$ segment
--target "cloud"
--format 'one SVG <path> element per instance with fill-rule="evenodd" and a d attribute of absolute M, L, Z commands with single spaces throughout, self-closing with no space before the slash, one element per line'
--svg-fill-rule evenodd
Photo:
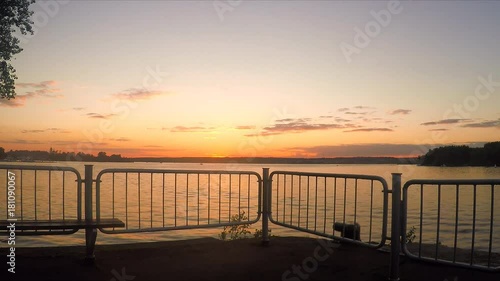
<path fill-rule="evenodd" d="M 22 95 L 24 96 L 17 95 L 16 97 L 8 100 L 6 99 L 0 99 L 0 106 L 7 107 L 21 107 L 25 105 L 26 99 L 29 97 Z"/>
<path fill-rule="evenodd" d="M 87 108 L 84 107 L 73 107 L 72 110 L 77 111 L 81 111 Z"/>
<path fill-rule="evenodd" d="M 470 121 L 470 119 L 443 119 L 441 120 L 429 122 L 422 123 L 420 124 L 424 126 L 437 125 L 444 125 L 455 124 Z"/>
<path fill-rule="evenodd" d="M 365 115 L 369 112 L 357 112 L 347 111 L 345 112 L 344 113 L 344 114 L 353 115 Z"/>
<path fill-rule="evenodd" d="M 106 115 L 95 113 L 88 113 L 85 115 L 92 119 L 109 119 L 117 115 L 115 114 L 106 114 Z"/>
<path fill-rule="evenodd" d="M 51 86 L 55 86 L 57 83 L 57 82 L 53 80 L 48 80 L 50 81 L 44 81 L 37 83 L 18 83 L 15 85 L 21 88 L 37 88 L 42 89 L 47 88 Z"/>
<path fill-rule="evenodd" d="M 42 144 L 42 142 L 35 140 L 34 140 L 16 139 L 14 140 L 2 140 L 2 143 L 15 144 L 31 144 L 29 145 L 36 144 Z"/>
<path fill-rule="evenodd" d="M 339 108 L 338 111 L 341 112 L 349 111 L 349 108 Z"/>
<path fill-rule="evenodd" d="M 277 124 L 270 126 L 264 127 L 259 133 L 255 133 L 244 135 L 248 137 L 261 136 L 266 136 L 282 134 L 291 133 L 297 133 L 309 131 L 327 130 L 336 129 L 343 129 L 355 126 L 354 125 L 348 124 L 324 123 L 312 123 L 310 118 L 299 118 L 295 119 L 291 118 L 276 120 Z"/>
<path fill-rule="evenodd" d="M 340 117 L 336 117 L 335 120 L 337 122 L 349 122 L 353 120 L 341 118 Z"/>
<path fill-rule="evenodd" d="M 255 129 L 255 126 L 245 125 L 247 126 L 240 126 L 234 127 L 238 130 L 248 130 Z"/>
<path fill-rule="evenodd" d="M 296 118 L 298 119 L 290 118 L 287 118 L 283 119 L 279 119 L 275 121 L 280 123 L 289 122 L 287 123 L 291 122 L 308 122 L 312 120 L 312 118 Z"/>
<path fill-rule="evenodd" d="M 59 133 L 70 133 L 70 131 L 64 129 L 58 128 L 49 128 L 45 129 L 40 129 L 26 130 L 22 130 L 21 133 L 42 133 L 46 132 Z"/>
<path fill-rule="evenodd" d="M 276 122 L 291 122 L 295 120 L 294 118 L 287 118 L 283 119 L 277 119 Z"/>
<path fill-rule="evenodd" d="M 448 129 L 442 128 L 439 128 L 435 129 L 429 129 L 429 131 L 448 131 Z"/>
<path fill-rule="evenodd" d="M 364 106 L 357 106 L 353 107 L 353 109 L 376 109 L 374 107 Z"/>
<path fill-rule="evenodd" d="M 170 128 L 170 132 L 209 132 L 209 131 L 214 129 L 214 127 L 210 127 L 194 126 L 190 127 L 182 126 L 175 126 L 177 127 Z M 166 130 L 169 128 L 162 128 L 162 130 Z"/>
<path fill-rule="evenodd" d="M 412 112 L 412 110 L 404 109 L 397 109 L 392 111 L 388 114 L 393 115 L 406 115 Z"/>
<path fill-rule="evenodd" d="M 166 92 L 160 91 L 154 91 L 150 90 L 142 89 L 131 88 L 118 93 L 111 95 L 115 98 L 116 98 L 135 101 L 138 100 L 148 100 L 152 98 L 157 96 L 161 96 L 167 94 Z"/>
<path fill-rule="evenodd" d="M 126 142 L 131 141 L 131 139 L 123 137 L 119 137 L 121 138 L 111 138 L 108 140 L 122 142 Z"/>
<path fill-rule="evenodd" d="M 44 130 L 23 130 L 20 132 L 25 133 L 42 133 L 46 131 Z"/>
<path fill-rule="evenodd" d="M 472 123 L 463 125 L 460 127 L 471 128 L 491 128 L 495 127 L 500 128 L 500 118 L 496 120 L 491 120 L 480 122 Z"/>
<path fill-rule="evenodd" d="M 330 115 L 326 115 L 328 116 L 321 116 L 318 118 L 331 119 L 329 118 L 334 118 L 334 116 Z"/>
<path fill-rule="evenodd" d="M 56 93 L 60 92 L 60 89 L 56 88 L 52 88 L 57 85 L 57 81 L 44 81 L 39 83 L 19 83 L 15 84 L 20 88 L 32 88 L 33 90 L 24 92 L 26 94 L 18 94 L 13 98 L 9 100 L 4 99 L 0 99 L 0 106 L 7 107 L 20 107 L 24 106 L 29 99 L 38 98 L 40 97 L 45 98 L 59 98 L 64 96 Z"/>
<path fill-rule="evenodd" d="M 386 132 L 392 132 L 393 130 L 389 128 L 357 128 L 359 129 L 355 129 L 344 131 L 345 132 L 371 132 L 375 131 Z"/>

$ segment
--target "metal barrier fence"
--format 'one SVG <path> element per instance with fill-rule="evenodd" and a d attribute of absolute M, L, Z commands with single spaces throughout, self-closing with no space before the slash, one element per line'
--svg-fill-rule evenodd
<path fill-rule="evenodd" d="M 475 268 L 492 271 L 500 271 L 500 228 L 497 223 L 500 218 L 500 195 L 494 191 L 500 186 L 500 180 L 496 179 L 487 180 L 483 179 L 469 179 L 467 180 L 411 180 L 405 183 L 403 190 L 403 233 L 408 233 L 410 225 L 412 227 L 410 232 L 418 242 L 414 243 L 409 243 L 408 239 L 402 239 L 404 253 L 411 258 L 445 264 L 450 264 L 470 268 Z"/>
<path fill-rule="evenodd" d="M 106 234 L 117 233 L 146 232 L 227 226 L 242 224 L 251 224 L 260 221 L 262 178 L 258 173 L 245 171 L 174 170 L 146 169 L 105 169 L 100 172 L 96 179 L 96 209 L 97 219 L 102 216 L 122 219 L 125 223 L 125 229 L 99 229 Z"/>
<path fill-rule="evenodd" d="M 106 169 L 101 171 L 93 181 L 93 165 L 85 165 L 85 180 L 77 170 L 70 167 L 27 165 L 0 165 L 0 183 L 5 181 L 5 192 L 0 192 L 0 202 L 10 202 L 9 191 L 14 191 L 16 207 L 15 218 L 20 221 L 82 220 L 83 208 L 86 221 L 100 220 L 102 216 L 125 220 L 125 228 L 98 228 L 105 233 L 128 233 L 218 227 L 257 223 L 262 218 L 262 242 L 269 243 L 269 221 L 281 226 L 321 236 L 375 248 L 383 246 L 387 239 L 388 195 L 392 193 L 391 247 L 390 280 L 399 280 L 399 255 L 401 250 L 412 259 L 490 271 L 500 271 L 500 238 L 497 221 L 500 215 L 500 194 L 494 190 L 500 186 L 500 179 L 454 180 L 410 180 L 401 187 L 401 174 L 392 174 L 392 191 L 381 176 L 275 171 L 269 174 L 269 168 L 264 168 L 262 177 L 257 172 L 235 171 L 137 169 Z M 46 230 L 16 230 L 19 235 L 74 234 L 78 229 L 50 229 Z M 0 222 L 10 220 L 8 204 L 0 204 Z M 346 235 L 348 225 L 354 226 L 352 236 Z M 0 234 L 6 234 L 9 230 L 0 228 Z M 15 184 L 8 178 L 15 174 Z M 93 193 L 95 180 L 95 202 Z"/>
<path fill-rule="evenodd" d="M 9 196 L 15 201 L 15 217 L 18 221 L 29 220 L 80 220 L 82 216 L 81 199 L 82 201 L 82 180 L 79 172 L 75 169 L 70 167 L 50 166 L 18 165 L 0 165 L 0 183 L 5 183 L 5 192 L 0 193 L 0 202 L 5 202 L 0 205 L 0 220 L 14 219 L 9 215 L 8 206 L 9 191 L 8 186 L 12 187 L 13 195 Z M 17 230 L 18 235 L 65 234 L 77 233 L 78 229 L 64 229 L 62 230 Z M 7 229 L 0 229 L 0 234 L 7 233 Z M 13 176 L 11 181 L 9 175 Z"/>
<path fill-rule="evenodd" d="M 270 177 L 271 184 L 270 209 L 270 221 L 278 225 L 313 234 L 376 248 L 383 246 L 386 240 L 388 193 L 387 183 L 382 177 L 365 175 L 313 173 L 282 171 L 273 171 Z"/>

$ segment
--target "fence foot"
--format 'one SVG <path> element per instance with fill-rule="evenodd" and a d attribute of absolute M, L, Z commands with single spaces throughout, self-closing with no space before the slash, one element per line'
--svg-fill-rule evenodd
<path fill-rule="evenodd" d="M 86 251 L 85 264 L 94 264 L 95 259 L 95 255 L 94 252 L 97 235 L 97 229 L 93 228 L 87 228 L 85 229 L 86 247 Z"/>

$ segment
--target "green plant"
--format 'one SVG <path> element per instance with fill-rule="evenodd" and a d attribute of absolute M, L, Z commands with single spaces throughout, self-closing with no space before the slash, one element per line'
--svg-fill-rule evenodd
<path fill-rule="evenodd" d="M 255 231 L 253 235 L 254 235 L 254 238 L 261 239 L 262 237 L 262 230 L 260 229 L 255 229 Z M 272 229 L 269 229 L 268 231 L 269 237 L 273 237 L 272 233 L 271 235 Z"/>
<path fill-rule="evenodd" d="M 245 223 L 241 224 L 228 226 L 224 226 L 223 231 L 218 235 L 220 240 L 234 240 L 247 238 L 247 235 L 251 234 L 251 231 L 248 230 L 251 224 Z M 241 213 L 231 216 L 230 222 L 241 222 L 248 221 L 248 217 L 247 217 L 245 212 L 243 210 Z"/>
<path fill-rule="evenodd" d="M 219 239 L 224 240 L 233 240 L 249 238 L 252 233 L 249 229 L 251 224 L 245 223 L 242 224 L 235 225 L 229 226 L 225 226 L 222 232 L 218 235 Z M 231 222 L 243 222 L 248 221 L 248 218 L 243 210 L 240 214 L 235 215 L 231 216 Z M 262 229 L 255 229 L 254 234 L 253 232 L 253 237 L 257 239 L 262 239 Z M 271 234 L 272 230 L 270 228 L 268 231 L 269 237 L 275 236 Z"/>
<path fill-rule="evenodd" d="M 405 241 L 407 244 L 411 243 L 415 240 L 416 236 L 416 228 L 417 227 L 413 226 L 406 232 Z"/>

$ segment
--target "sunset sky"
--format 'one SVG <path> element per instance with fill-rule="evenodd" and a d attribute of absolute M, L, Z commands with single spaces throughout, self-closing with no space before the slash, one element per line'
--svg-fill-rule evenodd
<path fill-rule="evenodd" d="M 17 70 L 17 98 L 9 101 L 0 100 L 0 145 L 7 150 L 41 150 L 80 151 L 97 155 L 99 151 L 126 156 L 225 156 L 328 157 L 351 156 L 415 156 L 436 145 L 461 144 L 480 146 L 486 142 L 500 140 L 500 2 L 490 1 L 389 2 L 293 1 L 51 1 L 33 3 L 36 34 L 32 36 L 19 36 L 23 50 L 12 63 Z"/>

